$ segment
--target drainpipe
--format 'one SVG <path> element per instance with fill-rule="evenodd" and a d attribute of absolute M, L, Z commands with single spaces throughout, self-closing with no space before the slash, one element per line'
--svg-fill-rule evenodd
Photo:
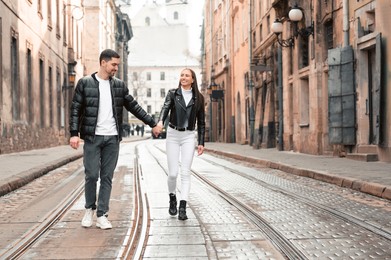
<path fill-rule="evenodd" d="M 214 80 L 214 75 L 212 75 L 214 69 L 212 68 L 214 67 L 213 60 L 213 27 L 214 23 L 213 18 L 213 10 L 214 6 L 213 5 L 214 1 L 212 0 L 210 0 L 210 9 L 209 7 L 210 14 L 209 12 L 210 20 L 210 37 L 211 37 L 210 41 L 211 45 L 210 50 L 210 58 L 211 66 L 210 77 L 211 83 L 210 81 L 209 87 L 211 87 L 212 83 Z M 212 104 L 213 106 L 212 99 L 210 96 L 209 111 L 210 115 L 209 122 L 210 120 L 209 127 L 209 141 L 211 142 L 215 141 L 213 139 L 213 120 L 212 116 L 213 116 Z"/>
<path fill-rule="evenodd" d="M 255 114 L 254 107 L 253 86 L 251 65 L 252 63 L 252 0 L 248 0 L 249 2 L 249 37 L 248 35 L 249 43 L 249 76 L 248 78 L 249 82 L 250 106 L 250 119 L 249 117 L 250 125 L 250 145 L 252 146 L 254 142 Z"/>
<path fill-rule="evenodd" d="M 279 115 L 279 120 L 278 139 L 278 150 L 281 151 L 283 150 L 283 93 L 282 74 L 282 48 L 280 45 L 278 48 L 278 93 Z"/>
<path fill-rule="evenodd" d="M 344 47 L 345 47 L 349 45 L 349 0 L 343 0 L 343 25 L 344 43 L 343 41 Z"/>

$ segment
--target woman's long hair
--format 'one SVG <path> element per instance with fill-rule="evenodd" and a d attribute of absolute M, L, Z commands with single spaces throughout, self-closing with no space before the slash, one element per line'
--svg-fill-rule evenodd
<path fill-rule="evenodd" d="M 198 106 L 203 106 L 204 104 L 204 98 L 200 91 L 199 92 L 198 85 L 196 75 L 196 74 L 192 69 L 188 68 L 185 68 L 181 71 L 188 70 L 192 73 L 191 74 L 193 79 L 193 84 L 192 82 L 191 87 L 193 92 L 193 96 L 197 99 L 196 100 Z M 178 88 L 182 87 L 181 86 L 180 80 L 179 83 Z"/>

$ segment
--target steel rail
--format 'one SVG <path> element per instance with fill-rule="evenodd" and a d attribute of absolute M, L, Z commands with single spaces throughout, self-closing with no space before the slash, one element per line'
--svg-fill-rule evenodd
<path fill-rule="evenodd" d="M 142 170 L 141 166 L 138 161 L 138 150 L 136 145 L 134 164 L 134 207 L 133 213 L 134 219 L 134 223 L 128 232 L 128 234 L 124 240 L 122 253 L 120 255 L 117 259 L 142 259 L 148 237 L 148 232 L 150 219 L 150 215 L 148 201 L 147 196 L 144 192 L 144 189 L 142 183 Z"/>
<path fill-rule="evenodd" d="M 388 240 L 391 240 L 391 232 L 383 229 L 379 226 L 374 223 L 367 222 L 361 219 L 354 215 L 342 212 L 326 205 L 314 201 L 303 196 L 297 194 L 275 186 L 240 172 L 227 167 L 226 166 L 204 158 L 202 159 L 214 165 L 228 169 L 232 172 L 241 176 L 268 189 L 273 190 L 292 198 L 314 208 L 321 210 L 329 214 L 346 222 L 357 226 L 365 229 L 369 231 Z"/>
<path fill-rule="evenodd" d="M 292 243 L 287 239 L 277 230 L 267 223 L 269 222 L 263 218 L 258 214 L 251 208 L 217 186 L 199 173 L 193 170 L 191 170 L 194 176 L 214 189 L 223 198 L 231 204 L 240 211 L 245 214 L 247 218 L 261 230 L 264 235 L 268 237 L 273 244 L 289 259 L 308 259 L 308 257 L 302 252 Z"/>
<path fill-rule="evenodd" d="M 308 259 L 308 257 L 302 252 L 292 243 L 287 239 L 277 230 L 267 223 L 269 222 L 263 218 L 252 209 L 245 204 L 241 202 L 231 195 L 223 190 L 196 171 L 192 170 L 191 171 L 195 177 L 196 177 L 207 186 L 214 189 L 223 198 L 229 203 L 236 208 L 246 216 L 253 224 L 257 226 L 262 233 L 270 239 L 271 243 L 277 247 L 280 251 L 288 259 Z M 166 171 L 156 157 L 152 153 L 152 155 L 160 166 Z M 155 145 L 156 149 L 163 153 L 165 152 Z"/>
<path fill-rule="evenodd" d="M 10 248 L 0 255 L 0 259 L 18 259 L 38 240 L 53 226 L 57 223 L 60 218 L 69 210 L 80 197 L 83 193 L 84 189 L 84 183 L 82 183 L 75 189 L 66 197 L 63 200 L 58 206 L 58 207 L 51 212 L 42 223 L 36 225 L 31 229 L 27 235 L 23 237 Z M 78 175 L 84 169 L 80 167 L 80 169 L 76 171 L 74 175 Z"/>

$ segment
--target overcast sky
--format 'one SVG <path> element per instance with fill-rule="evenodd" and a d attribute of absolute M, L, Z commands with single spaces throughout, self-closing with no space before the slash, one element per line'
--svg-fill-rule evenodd
<path fill-rule="evenodd" d="M 189 44 L 190 52 L 194 55 L 200 55 L 200 50 L 201 44 L 200 40 L 201 30 L 203 15 L 204 0 L 188 0 L 188 3 L 192 5 L 192 8 L 189 9 L 193 10 L 187 14 L 185 14 L 189 16 L 188 22 L 189 21 L 190 32 L 189 33 Z M 139 10 L 145 2 L 153 2 L 153 0 L 131 0 L 131 13 L 128 14 L 131 19 Z M 165 3 L 165 0 L 156 0 L 157 3 Z"/>

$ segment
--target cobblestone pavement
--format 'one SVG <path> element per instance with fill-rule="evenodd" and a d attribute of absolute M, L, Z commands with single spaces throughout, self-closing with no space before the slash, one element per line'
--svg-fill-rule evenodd
<path fill-rule="evenodd" d="M 311 155 L 286 151 L 279 151 L 273 148 L 265 149 L 254 149 L 250 146 L 246 145 L 227 143 L 206 143 L 206 151 L 244 161 L 272 168 L 281 170 L 285 172 L 307 177 L 349 188 L 387 199 L 391 200 L 391 164 L 382 162 L 366 162 L 330 156 L 325 156 Z"/>
<path fill-rule="evenodd" d="M 187 209 L 189 218 L 185 223 L 167 215 L 166 177 L 164 172 L 158 172 L 152 160 L 145 159 L 142 167 L 145 189 L 151 209 L 151 222 L 148 243 L 143 257 L 154 259 L 161 257 L 173 258 L 186 255 L 197 259 L 231 259 L 234 255 L 241 259 L 282 259 L 282 257 L 259 230 L 248 224 L 238 212 L 208 189 L 201 187 L 195 181 L 192 190 L 191 208 Z M 323 252 L 322 258 L 327 254 L 335 255 L 349 247 L 353 254 L 363 255 L 364 245 L 373 245 L 389 249 L 389 242 L 385 244 L 375 236 L 367 236 L 363 231 L 358 231 L 338 220 L 331 222 L 320 215 L 318 211 L 304 210 L 306 205 L 296 205 L 292 200 L 278 199 L 284 194 L 277 190 L 272 192 L 254 187 L 255 181 L 239 176 L 234 177 L 228 169 L 223 172 L 212 167 L 201 171 L 215 181 L 217 185 L 231 191 L 239 197 L 245 198 L 272 224 L 299 247 L 307 250 L 309 259 L 315 259 L 319 252 Z M 382 196 L 390 188 L 390 164 L 378 163 L 364 163 L 341 158 L 312 156 L 287 152 L 280 152 L 273 149 L 255 150 L 248 146 L 235 144 L 206 143 L 207 152 L 222 155 L 262 167 L 267 166 L 271 168 L 266 170 L 272 172 L 281 169 L 285 175 L 313 182 L 312 178 L 343 186 L 348 179 L 363 191 L 363 186 L 383 187 Z M 7 177 L 0 180 L 3 187 L 7 186 L 6 178 L 28 176 L 36 172 L 44 172 L 53 167 L 82 156 L 82 148 L 76 151 L 67 146 L 52 148 L 0 156 L 0 164 Z M 76 234 L 84 234 L 86 243 L 80 246 L 86 248 L 97 241 L 111 241 L 113 246 L 117 245 L 120 237 L 126 230 L 119 218 L 125 216 L 124 211 L 131 212 L 131 204 L 121 205 L 121 201 L 131 201 L 131 198 L 124 198 L 124 190 L 115 188 L 113 195 L 113 221 L 115 228 L 111 231 L 105 232 L 103 236 L 98 236 L 102 231 L 95 229 L 84 230 L 79 226 L 84 204 L 79 203 L 70 216 L 69 222 L 75 226 L 69 226 L 69 244 L 74 243 Z M 380 216 L 379 211 L 370 211 L 360 206 L 351 207 L 340 198 L 336 201 L 333 196 L 337 193 L 330 186 L 340 189 L 335 185 L 324 184 L 328 195 L 317 190 L 307 193 L 317 197 L 313 200 L 321 203 L 340 206 L 343 211 L 374 221 L 373 216 Z M 283 182 L 273 174 L 272 180 L 284 188 L 290 187 L 292 194 L 297 194 L 304 189 L 290 182 Z M 356 239 L 362 239 L 363 247 L 350 247 L 352 242 L 357 243 Z M 62 239 L 54 240 L 52 236 L 48 246 L 61 248 L 54 243 Z M 224 162 L 227 168 L 232 168 L 237 162 L 233 159 L 231 163 Z M 206 166 L 195 158 L 195 168 Z M 125 139 L 124 143 L 143 139 L 134 137 Z M 164 165 L 165 157 L 164 152 L 157 161 Z M 380 256 L 390 257 L 388 251 L 379 251 Z M 126 165 L 131 163 L 130 153 L 125 157 Z M 151 140 L 154 145 L 160 142 L 160 146 L 164 147 L 162 140 Z M 326 247 L 336 248 L 335 252 L 321 250 Z M 251 175 L 251 165 L 242 172 Z M 376 225 L 388 229 L 390 223 Z M 270 182 L 270 180 L 260 179 L 259 182 Z M 260 178 L 258 173 L 250 178 Z M 302 178 L 296 175 L 303 175 L 311 178 Z M 86 250 L 85 258 L 90 251 Z M 352 210 L 360 210 L 357 214 Z M 336 180 L 342 180 L 341 185 Z M 65 249 L 61 254 L 67 254 Z M 240 183 L 243 187 L 238 189 Z M 89 237 L 93 231 L 93 237 Z"/>
<path fill-rule="evenodd" d="M 320 156 L 310 155 L 285 151 L 278 151 L 274 148 L 264 149 L 253 149 L 251 146 L 238 144 L 207 142 L 205 145 L 207 152 L 218 154 L 244 161 L 277 169 L 290 173 L 312 178 L 345 187 L 350 188 L 366 193 L 391 200 L 391 164 L 382 162 L 365 162 L 348 159 L 329 156 Z M 18 153 L 0 155 L 0 196 L 19 187 L 57 167 L 79 158 L 82 156 L 82 146 L 77 150 L 73 150 L 68 145 L 64 145 L 45 149 L 34 150 Z M 125 142 L 145 139 L 150 137 L 132 136 L 123 140 Z"/>

